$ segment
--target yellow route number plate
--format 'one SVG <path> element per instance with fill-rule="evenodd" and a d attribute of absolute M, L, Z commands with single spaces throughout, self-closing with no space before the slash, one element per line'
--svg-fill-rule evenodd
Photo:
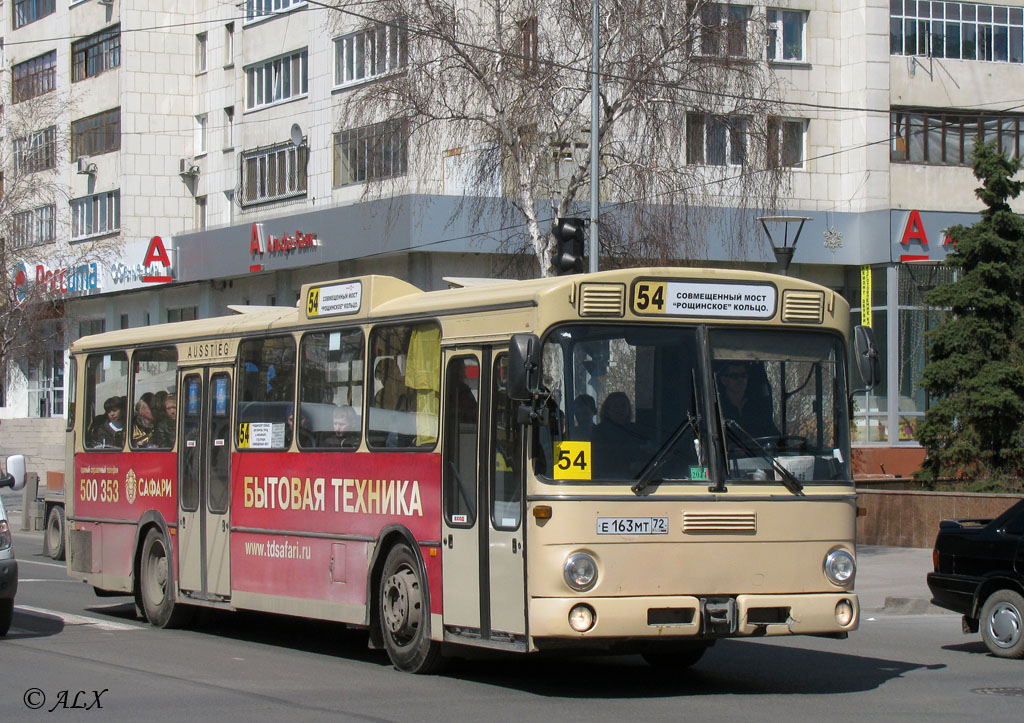
<path fill-rule="evenodd" d="M 591 442 L 583 441 L 564 441 L 554 443 L 555 456 L 552 475 L 554 479 L 577 479 L 590 480 L 592 476 L 591 467 L 592 463 L 591 448 Z"/>

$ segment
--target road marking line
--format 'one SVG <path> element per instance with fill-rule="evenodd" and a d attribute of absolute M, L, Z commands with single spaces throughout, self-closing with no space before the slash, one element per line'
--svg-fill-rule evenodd
<path fill-rule="evenodd" d="M 18 561 L 19 565 L 26 564 L 30 564 L 44 566 L 54 567 L 66 570 L 66 565 L 62 564 L 54 563 L 41 562 L 19 558 Z"/>
<path fill-rule="evenodd" d="M 47 609 L 21 605 L 17 605 L 15 609 L 25 612 L 58 617 L 67 625 L 91 625 L 99 629 L 108 630 L 140 630 L 141 626 L 114 622 Z"/>
<path fill-rule="evenodd" d="M 19 583 L 34 582 L 49 582 L 72 583 L 79 583 L 78 580 L 65 579 L 47 578 L 19 578 Z"/>

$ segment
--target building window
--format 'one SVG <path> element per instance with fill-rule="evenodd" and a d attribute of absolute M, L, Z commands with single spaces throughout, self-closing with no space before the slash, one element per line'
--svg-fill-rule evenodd
<path fill-rule="evenodd" d="M 806 16 L 805 11 L 774 9 L 767 9 L 768 43 L 767 56 L 769 61 L 787 62 L 801 62 L 805 60 L 804 35 Z"/>
<path fill-rule="evenodd" d="M 767 154 L 768 162 L 771 167 L 802 168 L 804 160 L 804 149 L 805 121 L 798 119 L 773 118 L 768 118 L 768 141 Z"/>
<path fill-rule="evenodd" d="M 72 219 L 72 230 L 71 241 L 77 241 L 92 237 L 111 233 L 119 230 L 119 190 L 74 199 L 70 202 Z"/>
<path fill-rule="evenodd" d="M 224 108 L 223 142 L 222 149 L 227 150 L 234 148 L 233 134 L 234 126 L 234 106 Z"/>
<path fill-rule="evenodd" d="M 80 320 L 79 324 L 79 330 L 78 339 L 86 336 L 105 332 L 105 319 L 101 318 L 97 319 Z"/>
<path fill-rule="evenodd" d="M 241 164 L 242 182 L 242 197 L 241 202 L 243 206 L 266 202 L 306 194 L 308 147 L 304 145 L 297 148 L 291 143 L 287 142 L 268 148 L 243 153 Z"/>
<path fill-rule="evenodd" d="M 246 109 L 250 110 L 305 96 L 308 90 L 307 50 L 303 50 L 266 61 L 246 69 Z"/>
<path fill-rule="evenodd" d="M 207 225 L 207 196 L 197 196 L 195 200 L 195 227 L 199 230 L 204 230 Z"/>
<path fill-rule="evenodd" d="M 245 4 L 246 18 L 247 22 L 252 21 L 278 13 L 281 13 L 297 7 L 306 5 L 306 0 L 246 0 Z"/>
<path fill-rule="evenodd" d="M 687 163 L 695 165 L 724 166 L 735 166 L 744 165 L 746 158 L 746 138 L 748 122 L 746 118 L 714 116 L 700 113 L 687 113 Z"/>
<path fill-rule="evenodd" d="M 198 319 L 198 306 L 187 306 L 189 307 L 173 308 L 167 309 L 167 322 L 173 322 L 193 320 Z"/>
<path fill-rule="evenodd" d="M 913 113 L 894 111 L 891 115 L 891 161 L 895 163 L 907 163 L 969 166 L 976 141 L 995 142 L 1001 152 L 1011 157 L 1019 156 L 1024 150 L 1024 115 L 998 114 L 982 114 L 972 115 L 934 111 L 923 113 Z"/>
<path fill-rule="evenodd" d="M 31 173 L 55 168 L 56 155 L 55 151 L 56 135 L 56 126 L 51 126 L 43 130 L 33 133 L 29 137 L 15 139 L 13 144 L 14 166 L 16 174 Z"/>
<path fill-rule="evenodd" d="M 130 328 L 129 314 L 120 314 L 120 329 L 126 329 Z"/>
<path fill-rule="evenodd" d="M 407 25 L 403 21 L 395 25 L 378 24 L 366 29 L 334 39 L 335 67 L 334 82 L 337 87 L 356 83 L 384 75 L 405 66 L 407 62 Z"/>
<path fill-rule="evenodd" d="M 52 243 L 55 239 L 55 205 L 51 204 L 26 211 L 12 214 L 12 230 L 13 244 L 16 249 L 26 248 L 47 243 Z"/>
<path fill-rule="evenodd" d="M 234 36 L 234 23 L 232 22 L 225 25 L 224 42 L 224 67 L 227 68 L 233 66 Z"/>
<path fill-rule="evenodd" d="M 522 71 L 524 75 L 534 75 L 539 71 L 538 52 L 538 18 L 534 16 L 517 22 L 518 38 L 516 53 L 520 57 L 522 64 Z"/>
<path fill-rule="evenodd" d="M 918 56 L 999 62 L 1024 63 L 1024 8 L 954 2 L 935 3 L 923 2 L 890 2 L 890 47 L 892 55 Z"/>
<path fill-rule="evenodd" d="M 49 92 L 55 89 L 56 77 L 56 52 L 55 50 L 12 66 L 12 102 L 18 103 Z"/>
<path fill-rule="evenodd" d="M 750 6 L 715 3 L 707 3 L 700 7 L 697 19 L 699 25 L 697 31 L 697 55 L 709 57 L 747 57 L 747 37 L 750 14 Z"/>
<path fill-rule="evenodd" d="M 335 133 L 334 138 L 334 154 L 333 183 L 334 187 L 395 177 L 406 174 L 408 169 L 407 126 L 403 120 L 393 120 Z"/>
<path fill-rule="evenodd" d="M 196 73 L 199 74 L 207 72 L 207 33 L 200 33 L 196 35 Z"/>
<path fill-rule="evenodd" d="M 92 156 L 120 150 L 120 109 L 116 108 L 72 122 L 71 152 L 72 162 L 82 155 Z"/>
<path fill-rule="evenodd" d="M 71 49 L 72 61 L 72 81 L 76 82 L 99 75 L 103 72 L 120 66 L 120 26 L 118 25 L 74 42 Z"/>
<path fill-rule="evenodd" d="M 56 0 L 14 0 L 13 7 L 13 12 L 14 28 L 17 29 L 51 14 L 55 13 Z"/>
<path fill-rule="evenodd" d="M 207 151 L 207 137 L 208 115 L 204 114 L 195 117 L 196 125 L 195 151 L 196 155 L 204 155 Z"/>

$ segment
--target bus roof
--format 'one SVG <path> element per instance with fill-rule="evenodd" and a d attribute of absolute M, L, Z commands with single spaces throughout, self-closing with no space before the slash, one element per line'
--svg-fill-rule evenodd
<path fill-rule="evenodd" d="M 789 290 L 818 292 L 822 294 L 822 305 L 832 307 L 837 300 L 848 309 L 845 301 L 830 289 L 801 279 L 754 271 L 692 267 L 644 267 L 524 280 L 493 280 L 486 283 L 472 282 L 441 290 L 425 291 L 403 280 L 388 276 L 369 275 L 303 285 L 299 300 L 294 307 L 248 307 L 231 305 L 234 314 L 191 321 L 174 322 L 114 331 L 83 337 L 72 344 L 72 353 L 97 349 L 152 344 L 174 340 L 242 335 L 300 326 L 401 317 L 414 317 L 462 310 L 482 312 L 503 308 L 558 306 L 560 314 L 575 305 L 576 296 L 583 284 L 618 285 L 623 289 L 622 304 L 627 308 L 630 283 L 645 278 L 683 281 L 767 283 Z"/>

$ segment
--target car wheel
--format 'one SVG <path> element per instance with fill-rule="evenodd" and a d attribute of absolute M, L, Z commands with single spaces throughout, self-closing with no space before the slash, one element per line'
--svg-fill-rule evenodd
<path fill-rule="evenodd" d="M 985 601 L 980 618 L 980 627 L 983 640 L 991 653 L 999 657 L 1017 659 L 1024 658 L 1024 597 L 1012 590 L 1002 589 L 993 593 Z"/>

